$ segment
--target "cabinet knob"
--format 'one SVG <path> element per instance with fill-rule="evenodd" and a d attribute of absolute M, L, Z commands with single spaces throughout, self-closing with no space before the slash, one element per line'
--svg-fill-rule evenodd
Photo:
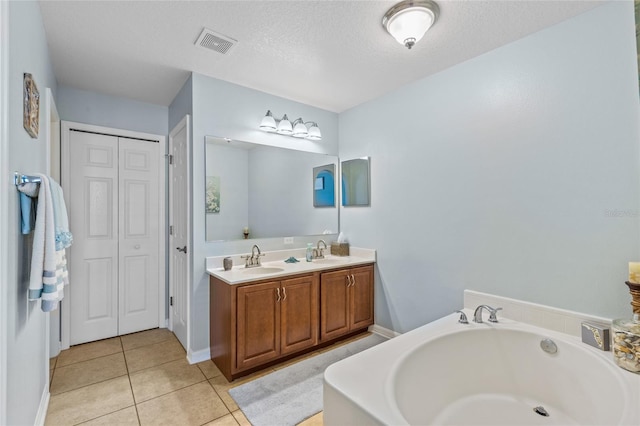
<path fill-rule="evenodd" d="M 285 301 L 287 296 L 286 294 L 286 290 L 283 286 L 282 290 L 283 298 L 282 296 L 282 301 Z"/>
<path fill-rule="evenodd" d="M 278 288 L 280 287 L 276 288 L 277 299 L 276 302 L 280 302 L 281 298 L 280 292 L 280 288 Z"/>

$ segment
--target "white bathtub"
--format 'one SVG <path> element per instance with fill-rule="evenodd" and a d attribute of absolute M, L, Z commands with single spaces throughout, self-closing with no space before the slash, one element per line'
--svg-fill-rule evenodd
<path fill-rule="evenodd" d="M 450 315 L 330 366 L 324 375 L 324 425 L 383 424 L 446 425 L 640 425 L 640 376 L 621 369 L 613 363 L 611 352 L 603 352 L 584 344 L 572 336 L 505 319 L 496 324 L 458 324 L 458 315 Z M 552 339 L 557 346 L 557 353 L 551 355 L 540 348 L 540 341 L 546 338 Z M 534 407 L 543 407 L 550 416 L 545 417 L 535 412 Z"/>

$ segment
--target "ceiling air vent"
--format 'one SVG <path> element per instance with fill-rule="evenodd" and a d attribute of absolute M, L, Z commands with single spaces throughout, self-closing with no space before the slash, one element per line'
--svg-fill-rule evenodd
<path fill-rule="evenodd" d="M 232 47 L 237 43 L 237 40 L 231 38 L 206 28 L 204 28 L 202 32 L 198 38 L 195 44 L 197 46 L 209 49 L 223 54 L 227 54 Z"/>

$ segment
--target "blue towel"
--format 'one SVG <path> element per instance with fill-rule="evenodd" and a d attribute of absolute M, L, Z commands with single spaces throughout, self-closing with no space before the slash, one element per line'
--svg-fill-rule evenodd
<path fill-rule="evenodd" d="M 31 233 L 35 227 L 37 203 L 37 199 L 39 191 L 39 183 L 30 183 L 32 182 L 18 185 L 18 189 L 20 193 L 21 219 L 21 230 L 22 234 L 26 235 Z"/>
<path fill-rule="evenodd" d="M 35 225 L 35 205 L 33 207 L 34 199 L 23 193 L 20 193 L 21 219 L 21 230 L 22 234 L 26 235 L 31 233 Z"/>

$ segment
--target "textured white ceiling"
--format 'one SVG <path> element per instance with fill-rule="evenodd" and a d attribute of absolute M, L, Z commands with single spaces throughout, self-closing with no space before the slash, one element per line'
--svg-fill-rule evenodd
<path fill-rule="evenodd" d="M 602 3 L 595 1 L 512 1 L 439 0 L 440 17 L 434 26 L 412 50 L 404 48 L 385 32 L 381 25 L 381 17 L 396 1 L 329 1 L 325 0 L 293 1 L 64 1 L 40 0 L 54 70 L 59 84 L 167 106 L 192 71 L 332 111 L 340 112 L 418 79 L 437 72 L 588 10 Z M 240 41 L 226 56 L 193 45 L 204 26 Z"/>

